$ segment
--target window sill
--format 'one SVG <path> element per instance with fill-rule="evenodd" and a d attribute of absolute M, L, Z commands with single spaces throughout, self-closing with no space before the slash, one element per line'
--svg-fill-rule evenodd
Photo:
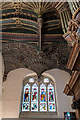
<path fill-rule="evenodd" d="M 57 118 L 58 116 L 57 117 L 57 112 L 21 112 L 19 116 L 19 118 Z"/>

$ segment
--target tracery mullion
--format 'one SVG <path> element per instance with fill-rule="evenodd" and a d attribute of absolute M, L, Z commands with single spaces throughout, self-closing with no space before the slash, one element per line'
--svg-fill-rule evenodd
<path fill-rule="evenodd" d="M 47 102 L 48 104 L 48 99 L 47 94 L 48 96 L 47 88 L 47 84 L 45 82 L 46 90 L 46 101 L 47 109 L 46 113 L 48 110 L 48 105 Z"/>
<path fill-rule="evenodd" d="M 29 112 L 30 110 L 30 105 L 31 93 L 31 86 L 29 82 L 29 80 L 26 84 L 28 83 L 29 87 L 30 85 L 29 96 Z"/>
<path fill-rule="evenodd" d="M 30 104 L 29 111 L 31 111 L 31 100 L 32 88 L 33 83 L 31 83 L 30 86 L 31 86 L 30 93 Z"/>
<path fill-rule="evenodd" d="M 56 99 L 55 87 L 55 84 L 53 84 L 54 88 L 54 93 L 55 97 L 54 101 L 55 99 L 55 110 L 57 110 Z"/>
<path fill-rule="evenodd" d="M 43 82 L 42 81 L 39 85 L 39 105 L 38 103 L 39 107 L 39 113 L 40 111 L 40 87 Z"/>
<path fill-rule="evenodd" d="M 40 84 L 38 84 L 38 110 L 40 113 Z"/>
<path fill-rule="evenodd" d="M 49 100 L 48 102 L 49 93 L 47 93 L 47 99 L 48 111 L 49 113 Z M 47 86 L 47 92 L 48 90 L 48 86 L 51 82 L 51 80 L 49 80 L 49 82 Z"/>
<path fill-rule="evenodd" d="M 23 101 L 23 97 L 24 89 L 24 85 L 23 83 L 22 90 L 21 101 L 21 110 L 22 112 Z"/>
<path fill-rule="evenodd" d="M 39 111 L 39 86 L 38 81 L 35 81 L 36 85 L 37 83 L 38 89 L 38 107 L 37 105 L 38 109 L 38 113 Z"/>
<path fill-rule="evenodd" d="M 47 104 L 47 113 L 48 111 L 48 91 L 47 87 L 48 89 L 48 84 L 46 84 L 46 90 L 47 102 L 46 100 Z"/>

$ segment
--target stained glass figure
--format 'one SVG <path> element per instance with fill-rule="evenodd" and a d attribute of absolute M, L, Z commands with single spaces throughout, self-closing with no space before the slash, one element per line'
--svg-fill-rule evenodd
<path fill-rule="evenodd" d="M 44 83 L 49 83 L 49 79 L 48 78 L 44 78 Z"/>
<path fill-rule="evenodd" d="M 34 78 L 30 78 L 29 81 L 31 83 L 35 82 L 34 81 Z"/>
<path fill-rule="evenodd" d="M 52 88 L 50 88 L 49 91 L 49 102 L 53 102 L 54 100 L 54 92 Z"/>
<path fill-rule="evenodd" d="M 41 80 L 39 84 L 39 81 L 34 78 L 36 77 L 32 77 L 28 79 L 29 84 L 28 82 L 27 84 L 27 81 L 24 81 L 25 87 L 24 85 L 24 89 L 22 89 L 23 93 L 22 107 L 22 111 L 36 111 L 36 113 L 39 109 L 40 112 L 48 112 L 46 111 L 51 112 L 55 112 L 56 110 L 55 97 L 54 86 L 49 78 L 44 78 L 43 76 L 42 82 Z"/>
<path fill-rule="evenodd" d="M 36 83 L 34 85 L 33 83 L 32 89 L 31 102 L 31 111 L 38 111 L 38 87 Z"/>
<path fill-rule="evenodd" d="M 47 103 L 46 94 L 46 86 L 42 83 L 40 87 L 40 111 L 47 111 L 47 104 L 46 101 Z"/>
<path fill-rule="evenodd" d="M 25 91 L 24 98 L 24 102 L 29 102 L 29 88 L 26 88 Z"/>
<path fill-rule="evenodd" d="M 55 111 L 56 110 L 55 103 L 55 97 L 54 90 L 54 86 L 50 83 L 48 86 L 48 107 L 49 111 Z"/>
<path fill-rule="evenodd" d="M 40 103 L 40 111 L 47 111 L 47 107 L 46 103 Z"/>
<path fill-rule="evenodd" d="M 22 110 L 23 111 L 29 111 L 29 107 L 30 97 L 30 85 L 28 84 L 24 86 L 23 101 Z"/>

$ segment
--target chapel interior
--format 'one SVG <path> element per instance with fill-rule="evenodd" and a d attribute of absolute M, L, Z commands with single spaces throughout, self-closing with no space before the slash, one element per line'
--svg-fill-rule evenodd
<path fill-rule="evenodd" d="M 78 0 L 65 1 L 59 0 L 60 1 L 46 0 L 40 0 L 42 1 L 34 0 L 17 0 L 11 1 L 5 0 L 0 3 L 0 70 L 0 82 L 2 86 L 0 89 L 1 90 L 0 95 L 0 118 L 4 120 L 6 118 L 19 118 L 22 120 L 48 120 L 46 119 L 55 120 L 59 119 L 68 120 L 80 120 L 80 1 Z"/>

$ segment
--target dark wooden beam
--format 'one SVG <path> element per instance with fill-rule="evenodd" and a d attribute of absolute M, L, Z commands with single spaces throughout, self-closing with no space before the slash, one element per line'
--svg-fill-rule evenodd
<path fill-rule="evenodd" d="M 76 42 L 75 43 L 70 54 L 70 56 L 66 67 L 68 68 L 66 69 L 74 70 L 73 66 L 74 68 L 74 65 L 76 65 L 76 69 L 78 69 L 77 66 L 80 65 L 80 61 L 78 60 L 77 62 L 77 58 L 80 59 L 80 43 Z M 78 63 L 78 61 L 79 61 L 79 62 Z"/>

